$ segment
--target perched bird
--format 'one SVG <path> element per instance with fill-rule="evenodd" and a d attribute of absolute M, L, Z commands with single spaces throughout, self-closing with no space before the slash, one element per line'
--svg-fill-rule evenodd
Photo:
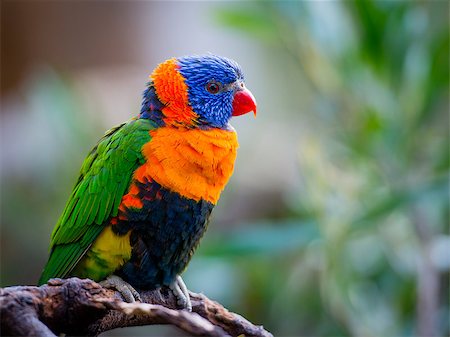
<path fill-rule="evenodd" d="M 229 123 L 230 118 L 253 111 L 256 116 L 256 102 L 250 91 L 245 87 L 243 74 L 238 64 L 230 59 L 213 55 L 170 58 L 156 67 L 144 92 L 141 112 L 137 117 L 106 132 L 84 161 L 79 177 L 63 212 L 52 233 L 49 258 L 38 283 L 42 284 L 55 277 L 63 278 L 74 276 L 101 281 L 103 285 L 118 289 L 127 301 L 141 300 L 136 289 L 156 289 L 162 286 L 170 286 L 180 305 L 190 310 L 191 306 L 187 289 L 181 276 L 207 227 L 209 217 L 233 171 L 238 144 L 235 130 Z"/>

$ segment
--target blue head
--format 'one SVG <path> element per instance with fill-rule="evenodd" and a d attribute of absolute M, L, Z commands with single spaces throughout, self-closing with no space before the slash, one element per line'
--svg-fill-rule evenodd
<path fill-rule="evenodd" d="M 205 55 L 201 56 L 187 56 L 169 60 L 158 66 L 151 76 L 156 93 L 162 103 L 167 109 L 162 108 L 161 121 L 170 121 L 170 124 L 187 125 L 206 128 L 226 128 L 231 117 L 252 111 L 256 111 L 256 104 L 252 95 L 244 86 L 244 77 L 242 71 L 237 63 L 227 58 L 213 55 Z M 145 104 L 142 109 L 147 109 Z"/>
<path fill-rule="evenodd" d="M 205 125 L 216 127 L 224 127 L 228 122 L 232 115 L 232 106 L 235 90 L 240 87 L 244 80 L 242 71 L 237 63 L 226 58 L 213 55 L 207 55 L 205 56 L 190 56 L 178 58 L 179 70 L 183 76 L 188 87 L 188 93 L 189 101 L 194 112 L 199 115 L 199 123 Z"/>

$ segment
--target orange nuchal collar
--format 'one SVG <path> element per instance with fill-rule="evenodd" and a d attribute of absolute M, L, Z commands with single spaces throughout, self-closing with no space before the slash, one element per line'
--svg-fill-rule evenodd
<path fill-rule="evenodd" d="M 183 77 L 178 70 L 179 67 L 174 57 L 158 65 L 150 77 L 154 84 L 156 92 L 161 102 L 166 106 L 161 109 L 165 117 L 163 119 L 166 125 L 195 125 L 195 122 L 198 116 L 192 109 L 189 104 L 188 97 L 188 88 Z"/>
<path fill-rule="evenodd" d="M 236 132 L 219 129 L 206 130 L 165 127 L 150 131 L 152 137 L 151 141 L 144 145 L 142 151 L 147 161 L 135 172 L 134 179 L 144 182 L 144 178 L 150 178 L 164 187 L 185 197 L 198 201 L 202 199 L 216 204 L 222 191 L 232 174 L 238 145 Z"/>

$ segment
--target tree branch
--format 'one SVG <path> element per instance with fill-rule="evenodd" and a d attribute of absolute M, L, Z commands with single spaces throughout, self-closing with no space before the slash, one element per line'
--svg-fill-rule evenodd
<path fill-rule="evenodd" d="M 123 302 L 120 294 L 112 290 L 103 288 L 98 284 L 88 279 L 71 278 L 66 280 L 58 279 L 52 279 L 47 284 L 40 287 L 30 286 L 21 286 L 9 287 L 0 289 L 0 302 L 1 334 L 16 336 L 37 336 L 54 337 L 58 334 L 97 336 L 101 333 L 115 328 L 157 324 L 172 324 L 192 336 L 236 336 L 241 335 L 259 337 L 268 337 L 273 336 L 261 326 L 256 326 L 237 314 L 230 312 L 221 305 L 200 294 L 190 293 L 193 308 L 193 312 L 176 309 L 176 300 L 171 292 L 164 288 L 160 290 L 144 291 L 140 293 L 144 303 L 137 302 L 129 303 Z"/>

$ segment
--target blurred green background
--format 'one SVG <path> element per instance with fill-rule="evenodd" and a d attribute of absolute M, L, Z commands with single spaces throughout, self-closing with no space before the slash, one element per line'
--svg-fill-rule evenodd
<path fill-rule="evenodd" d="M 172 56 L 210 52 L 236 59 L 245 71 L 247 84 L 259 103 L 257 120 L 247 116 L 233 119 L 241 144 L 234 176 L 223 194 L 206 235 L 184 276 L 191 291 L 202 292 L 279 336 L 448 336 L 450 248 L 449 223 L 449 1 L 357 1 L 335 2 L 266 1 L 238 2 L 33 2 L 1 1 L 1 286 L 35 283 L 46 260 L 49 235 L 66 202 L 83 159 L 105 130 L 139 113 L 141 95 L 148 75 L 156 64 Z M 147 335 L 171 336 L 179 333 L 171 327 L 140 327 L 107 332 L 104 336 Z"/>

